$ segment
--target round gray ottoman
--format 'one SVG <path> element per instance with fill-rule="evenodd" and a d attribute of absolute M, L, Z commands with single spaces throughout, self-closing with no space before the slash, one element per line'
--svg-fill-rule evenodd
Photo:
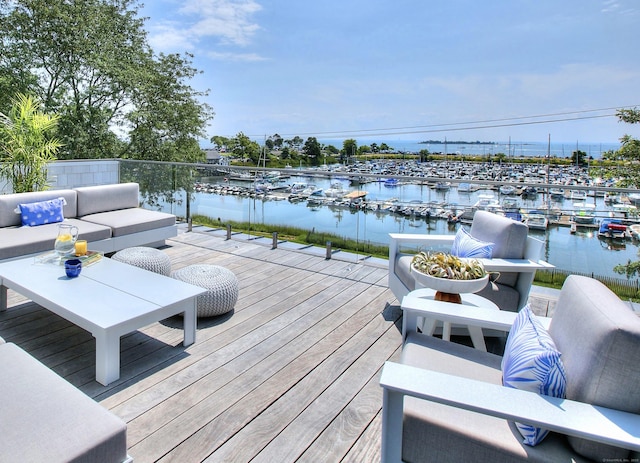
<path fill-rule="evenodd" d="M 130 247 L 116 252 L 111 259 L 142 268 L 162 275 L 169 276 L 171 272 L 171 262 L 169 257 L 163 252 L 155 248 L 143 247 Z"/>
<path fill-rule="evenodd" d="M 171 276 L 181 281 L 205 288 L 207 292 L 199 296 L 197 302 L 197 312 L 199 317 L 207 317 L 219 315 L 227 313 L 233 310 L 239 294 L 238 281 L 235 275 L 229 270 L 223 267 L 209 264 L 194 264 L 172 272 Z"/>

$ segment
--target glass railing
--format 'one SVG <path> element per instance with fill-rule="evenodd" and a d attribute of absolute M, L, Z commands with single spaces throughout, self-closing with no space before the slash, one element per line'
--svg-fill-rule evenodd
<path fill-rule="evenodd" d="M 241 224 L 250 230 L 289 231 L 296 228 L 317 234 L 325 234 L 355 241 L 357 252 L 367 253 L 367 247 L 388 246 L 389 233 L 454 234 L 459 226 L 469 226 L 476 208 L 491 210 L 517 220 L 530 220 L 530 234 L 545 241 L 543 259 L 566 271 L 623 278 L 612 270 L 616 265 L 638 260 L 638 242 L 634 234 L 638 217 L 635 206 L 638 191 L 612 188 L 587 183 L 588 177 L 585 169 L 540 166 L 457 163 L 383 163 L 325 167 L 313 169 L 295 168 L 278 169 L 122 160 L 120 164 L 120 182 L 133 181 L 139 183 L 144 207 L 173 213 L 185 221 L 206 219 L 213 226 L 225 227 L 229 223 Z M 623 235 L 608 236 L 599 229 L 602 219 L 611 219 L 625 226 Z"/>

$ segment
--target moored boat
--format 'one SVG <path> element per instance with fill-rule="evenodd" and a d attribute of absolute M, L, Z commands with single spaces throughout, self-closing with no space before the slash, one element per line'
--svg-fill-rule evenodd
<path fill-rule="evenodd" d="M 512 185 L 507 185 L 509 184 L 500 186 L 499 190 L 500 194 L 505 195 L 514 195 L 516 192 L 516 188 Z"/>
<path fill-rule="evenodd" d="M 573 220 L 576 224 L 580 224 L 587 225 L 595 223 L 595 205 L 591 204 L 583 203 L 574 203 Z"/>
<path fill-rule="evenodd" d="M 600 221 L 598 233 L 600 237 L 612 238 L 625 239 L 627 236 L 627 226 L 623 224 L 621 220 L 617 219 L 609 218 L 605 218 Z"/>
<path fill-rule="evenodd" d="M 541 211 L 533 210 L 528 213 L 525 218 L 524 222 L 530 229 L 541 230 L 546 230 L 548 226 L 548 219 Z"/>

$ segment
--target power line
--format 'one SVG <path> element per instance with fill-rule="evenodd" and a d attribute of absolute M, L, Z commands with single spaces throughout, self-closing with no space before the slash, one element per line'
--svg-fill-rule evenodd
<path fill-rule="evenodd" d="M 541 124 L 562 122 L 600 118 L 615 117 L 616 113 L 610 113 L 597 115 L 556 118 L 560 116 L 565 116 L 623 109 L 637 107 L 637 104 L 623 107 L 614 107 L 536 115 L 462 122 L 398 127 L 375 129 L 367 129 L 344 131 L 312 132 L 301 133 L 281 134 L 282 137 L 293 136 L 323 136 L 329 138 L 347 136 L 358 136 L 375 135 L 380 136 L 443 132 L 444 131 L 456 131 L 482 129 Z M 529 119 L 539 119 L 542 118 L 552 118 L 543 120 L 529 121 L 522 121 Z M 251 139 L 259 136 L 250 135 Z"/>

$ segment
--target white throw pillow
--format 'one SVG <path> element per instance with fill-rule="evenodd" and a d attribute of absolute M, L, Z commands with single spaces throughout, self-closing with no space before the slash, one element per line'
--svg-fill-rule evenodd
<path fill-rule="evenodd" d="M 471 235 L 462 227 L 460 227 L 455 237 L 450 254 L 459 257 L 492 258 L 494 243 L 482 241 L 475 238 Z"/>
<path fill-rule="evenodd" d="M 508 337 L 502 362 L 503 385 L 548 396 L 565 398 L 566 378 L 560 354 L 548 333 L 527 305 L 520 312 L 516 318 Z M 524 438 L 523 442 L 527 445 L 533 446 L 541 442 L 548 433 L 547 430 L 520 423 L 515 424 Z"/>

